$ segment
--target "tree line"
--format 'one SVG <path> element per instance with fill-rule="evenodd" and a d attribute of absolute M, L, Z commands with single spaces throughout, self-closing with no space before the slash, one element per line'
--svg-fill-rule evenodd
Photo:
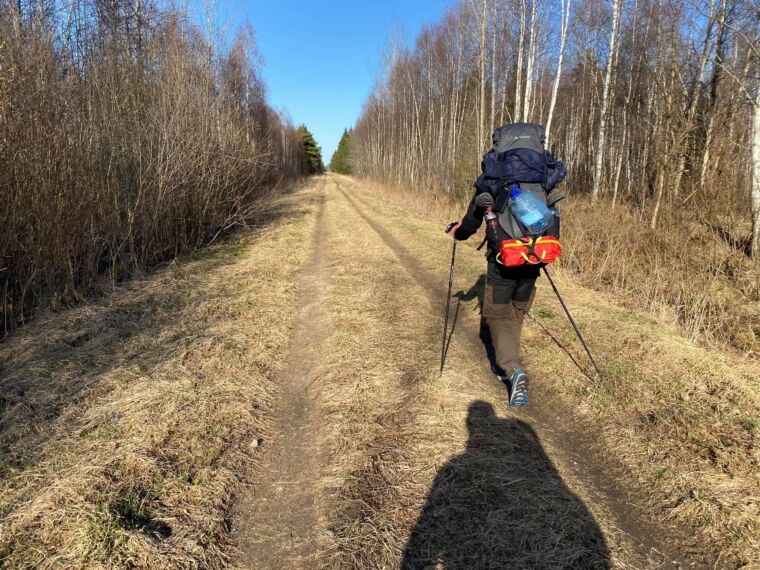
<path fill-rule="evenodd" d="M 23 322 L 38 304 L 62 305 L 80 299 L 104 274 L 117 281 L 163 260 L 192 249 L 249 220 L 257 213 L 267 190 L 310 169 L 310 158 L 298 130 L 268 104 L 253 29 L 243 28 L 225 50 L 211 13 L 204 14 L 204 30 L 191 15 L 148 0 L 12 0 L 0 1 L 0 335 Z"/>
<path fill-rule="evenodd" d="M 744 252 L 760 256 L 760 6 L 756 0 L 473 0 L 460 2 L 439 22 L 421 31 L 413 48 L 392 41 L 384 57 L 383 71 L 352 134 L 352 164 L 357 173 L 401 185 L 444 191 L 456 197 L 468 192 L 494 127 L 507 122 L 537 122 L 546 125 L 549 148 L 568 165 L 571 192 L 628 206 L 652 230 L 685 218 L 728 230 Z"/>
<path fill-rule="evenodd" d="M 334 172 L 347 175 L 352 173 L 350 162 L 350 149 L 352 130 L 348 129 L 345 129 L 340 139 L 337 147 L 330 161 L 330 169 Z"/>
<path fill-rule="evenodd" d="M 305 156 L 305 160 L 304 169 L 310 174 L 318 174 L 324 172 L 324 166 L 320 147 L 313 135 L 305 125 L 301 124 L 298 128 L 298 133 L 303 145 Z"/>

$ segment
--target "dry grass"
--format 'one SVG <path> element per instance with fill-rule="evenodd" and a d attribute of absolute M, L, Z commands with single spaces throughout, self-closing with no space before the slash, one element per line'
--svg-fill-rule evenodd
<path fill-rule="evenodd" d="M 563 270 L 557 280 L 605 373 L 604 382 L 592 382 L 576 368 L 566 354 L 550 340 L 536 323 L 549 330 L 578 362 L 585 363 L 584 356 L 549 287 L 542 282 L 524 341 L 526 363 L 535 383 L 534 394 L 544 392 L 559 395 L 564 409 L 574 410 L 573 419 L 602 433 L 610 454 L 620 459 L 628 472 L 626 479 L 651 497 L 653 516 L 683 522 L 694 528 L 698 541 L 693 548 L 713 548 L 719 556 L 716 568 L 760 565 L 760 510 L 756 490 L 760 488 L 758 438 L 760 434 L 760 396 L 757 383 L 760 367 L 755 359 L 739 357 L 732 351 L 696 346 L 668 321 L 657 319 L 645 313 L 619 306 L 617 296 L 582 288 L 573 274 Z M 441 288 L 451 249 L 439 238 L 440 224 L 416 217 L 400 204 L 378 199 L 362 181 L 362 200 L 368 209 L 392 226 L 396 239 L 413 249 L 421 265 L 441 275 Z M 483 271 L 483 259 L 471 249 L 477 244 L 467 242 L 457 260 L 457 286 L 466 288 L 476 283 Z"/>
<path fill-rule="evenodd" d="M 662 320 L 680 327 L 687 337 L 707 347 L 716 342 L 734 349 L 750 357 L 760 357 L 760 263 L 753 263 L 744 253 L 739 244 L 749 240 L 749 228 L 744 238 L 732 238 L 730 233 L 722 237 L 707 225 L 688 219 L 679 219 L 672 212 L 656 233 L 649 230 L 646 219 L 642 219 L 626 207 L 613 208 L 609 203 L 593 205 L 586 199 L 571 200 L 563 212 L 563 240 L 566 247 L 565 264 L 584 286 L 613 293 L 631 308 L 645 309 Z"/>
<path fill-rule="evenodd" d="M 440 292 L 420 281 L 428 271 L 410 264 L 404 251 L 393 251 L 339 192 L 333 192 L 327 206 L 329 234 L 327 242 L 332 271 L 329 307 L 333 331 L 327 343 L 326 368 L 320 380 L 332 469 L 326 484 L 333 499 L 328 520 L 330 531 L 323 540 L 324 565 L 336 568 L 423 568 L 437 560 L 449 567 L 607 568 L 611 562 L 621 568 L 633 567 L 626 537 L 615 533 L 615 524 L 601 506 L 590 509 L 578 495 L 583 489 L 565 473 L 559 474 L 530 425 L 507 412 L 504 393 L 486 379 L 475 330 L 479 319 L 472 302 L 464 304 L 445 377 L 438 379 L 438 349 L 440 341 Z M 351 189 L 350 197 L 392 232 L 400 228 L 375 199 Z M 416 249 L 402 234 L 397 236 L 403 248 Z M 352 185 L 349 178 L 337 178 L 345 189 Z"/>
<path fill-rule="evenodd" d="M 722 350 L 736 351 L 741 358 L 757 358 L 760 354 L 760 264 L 754 263 L 744 254 L 744 246 L 748 241 L 749 228 L 738 228 L 721 235 L 719 229 L 692 219 L 679 219 L 671 212 L 666 213 L 659 230 L 654 233 L 649 230 L 647 220 L 624 206 L 612 207 L 609 201 L 602 201 L 594 207 L 585 196 L 562 202 L 562 240 L 565 247 L 563 267 L 572 271 L 579 283 L 594 290 L 613 293 L 617 303 L 631 309 L 647 311 L 661 321 L 677 327 L 688 338 L 699 345 L 709 347 L 718 344 Z M 469 199 L 453 202 L 445 196 L 418 192 L 404 188 L 395 188 L 364 179 L 361 184 L 371 189 L 372 193 L 407 207 L 442 225 L 463 215 Z M 729 228 L 736 222 L 729 221 Z"/>
<path fill-rule="evenodd" d="M 269 215 L 277 223 L 211 248 L 192 258 L 179 259 L 147 279 L 122 286 L 107 300 L 39 320 L 0 346 L 0 385 L 2 389 L 0 519 L 0 565 L 7 568 L 112 568 L 223 567 L 226 563 L 224 540 L 231 497 L 257 460 L 248 443 L 269 433 L 268 408 L 277 391 L 270 378 L 286 350 L 292 315 L 281 309 L 294 302 L 294 277 L 307 252 L 299 245 L 310 235 L 314 190 L 282 202 Z"/>
<path fill-rule="evenodd" d="M 0 347 L 2 401 L 1 440 L 0 545 L 4 567 L 221 567 L 227 564 L 225 537 L 230 500 L 257 461 L 248 444 L 271 430 L 268 410 L 278 391 L 271 378 L 286 349 L 297 293 L 293 285 L 313 229 L 314 187 L 281 205 L 276 225 L 212 248 L 207 254 L 172 264 L 146 280 L 122 286 L 109 300 L 39 320 Z M 326 458 L 327 532 L 321 538 L 322 566 L 338 568 L 418 568 L 435 559 L 455 567 L 640 568 L 642 560 L 618 516 L 593 497 L 562 458 L 562 450 L 535 434 L 543 429 L 507 412 L 504 393 L 489 379 L 476 335 L 483 261 L 468 242 L 458 256 L 456 287 L 472 294 L 462 307 L 444 378 L 438 379 L 441 303 L 451 245 L 436 224 L 354 186 L 350 178 L 334 177 L 348 190 L 350 201 L 328 181 L 324 243 L 330 274 L 325 311 L 330 328 L 317 378 Z M 758 563 L 757 440 L 760 411 L 757 364 L 693 345 L 671 327 L 647 315 L 618 306 L 610 296 L 584 289 L 565 271 L 558 279 L 605 371 L 605 383 L 593 384 L 533 323 L 526 328 L 526 361 L 534 382 L 532 408 L 548 408 L 547 395 L 556 395 L 576 426 L 602 432 L 606 446 L 629 471 L 624 480 L 647 491 L 653 516 L 685 522 L 697 529 L 695 549 L 720 548 L 719 568 Z M 544 283 L 532 314 L 582 363 L 575 339 Z"/>

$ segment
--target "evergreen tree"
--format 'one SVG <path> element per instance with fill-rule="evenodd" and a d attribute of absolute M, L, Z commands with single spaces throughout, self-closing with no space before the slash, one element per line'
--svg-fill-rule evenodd
<path fill-rule="evenodd" d="M 312 134 L 304 124 L 301 124 L 298 128 L 298 132 L 304 146 L 307 165 L 307 170 L 309 174 L 320 173 L 324 171 L 324 167 L 320 147 L 317 143 Z"/>
<path fill-rule="evenodd" d="M 330 169 L 334 172 L 342 174 L 351 174 L 351 167 L 349 161 L 349 152 L 352 130 L 345 129 L 343 134 L 339 142 L 338 146 L 331 159 L 330 165 Z"/>

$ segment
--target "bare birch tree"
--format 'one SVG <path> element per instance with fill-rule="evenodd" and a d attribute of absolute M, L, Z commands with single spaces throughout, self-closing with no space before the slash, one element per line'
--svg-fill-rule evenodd
<path fill-rule="evenodd" d="M 532 104 L 533 89 L 534 81 L 533 76 L 537 45 L 536 38 L 536 20 L 537 0 L 530 0 L 531 9 L 530 10 L 530 22 L 528 35 L 529 41 L 527 52 L 527 59 L 525 77 L 525 91 L 523 104 L 522 121 L 530 121 L 530 112 Z"/>
<path fill-rule="evenodd" d="M 618 45 L 618 29 L 620 21 L 623 0 L 612 0 L 612 21 L 603 89 L 602 93 L 599 125 L 597 133 L 595 166 L 592 193 L 592 201 L 598 197 L 602 183 L 602 175 L 605 158 L 606 129 L 607 123 L 607 113 L 609 105 L 610 86 L 611 86 L 615 63 L 615 58 Z"/>
<path fill-rule="evenodd" d="M 526 24 L 526 13 L 527 11 L 526 0 L 520 0 L 520 12 L 519 21 L 520 29 L 517 50 L 518 48 L 515 70 L 515 92 L 513 118 L 515 122 L 521 121 L 523 117 L 521 113 L 522 109 L 523 95 L 522 90 L 523 68 L 523 62 L 525 50 Z"/>
<path fill-rule="evenodd" d="M 561 0 L 561 14 L 560 43 L 555 79 L 553 84 L 546 127 L 546 146 L 549 147 L 551 138 L 551 129 L 560 82 L 562 75 L 562 67 L 568 30 L 571 6 L 571 0 Z"/>

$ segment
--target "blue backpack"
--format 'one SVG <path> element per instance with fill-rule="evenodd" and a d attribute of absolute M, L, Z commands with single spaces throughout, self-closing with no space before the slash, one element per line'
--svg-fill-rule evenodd
<path fill-rule="evenodd" d="M 545 136 L 544 128 L 540 125 L 528 123 L 514 123 L 497 128 L 492 135 L 493 147 L 484 155 L 481 167 L 483 171 L 475 183 L 477 193 L 488 192 L 493 195 L 500 226 L 509 237 L 517 239 L 525 235 L 524 230 L 511 214 L 507 206 L 510 190 L 515 186 L 534 193 L 548 206 L 552 206 L 564 197 L 564 193 L 551 191 L 566 177 L 567 172 L 563 163 L 553 158 L 549 151 L 544 148 Z"/>

